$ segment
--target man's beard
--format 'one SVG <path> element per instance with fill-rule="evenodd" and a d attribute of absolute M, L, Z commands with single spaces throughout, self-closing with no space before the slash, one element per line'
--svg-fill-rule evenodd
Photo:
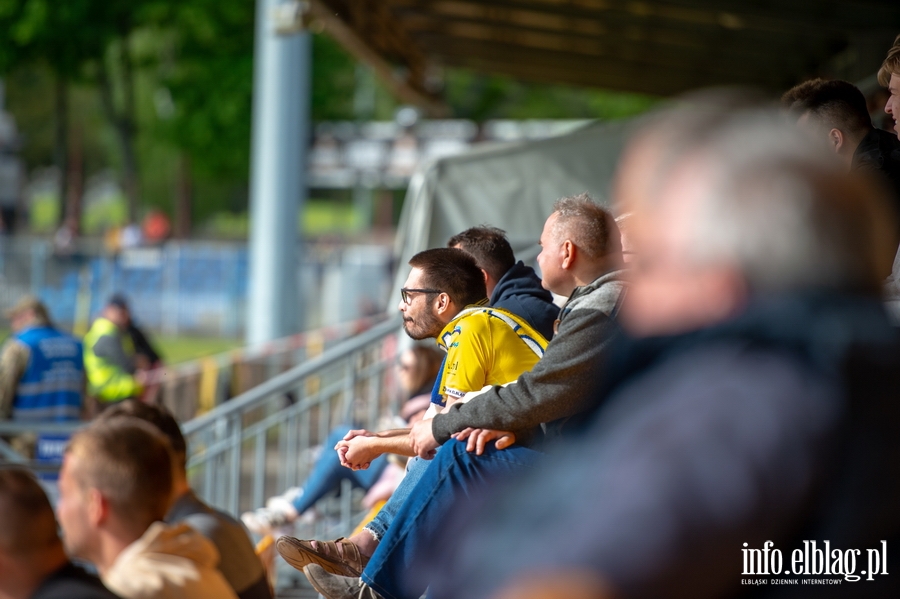
<path fill-rule="evenodd" d="M 436 338 L 444 327 L 444 325 L 433 312 L 428 312 L 417 318 L 415 322 L 404 319 L 403 325 L 405 333 L 414 340 L 421 340 L 431 338 Z"/>

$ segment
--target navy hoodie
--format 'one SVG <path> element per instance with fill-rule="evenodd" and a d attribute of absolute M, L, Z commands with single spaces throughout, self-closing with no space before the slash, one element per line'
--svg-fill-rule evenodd
<path fill-rule="evenodd" d="M 518 261 L 514 266 L 510 268 L 498 282 L 490 298 L 490 306 L 507 310 L 525 320 L 549 341 L 553 335 L 553 325 L 559 314 L 559 307 L 554 304 L 552 294 L 542 287 L 540 279 L 532 268 L 525 265 L 522 261 Z"/>

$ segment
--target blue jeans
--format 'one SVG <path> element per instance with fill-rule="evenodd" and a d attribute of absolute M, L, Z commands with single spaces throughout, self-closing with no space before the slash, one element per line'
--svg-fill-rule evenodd
<path fill-rule="evenodd" d="M 400 484 L 395 490 L 389 499 L 374 518 L 364 527 L 371 532 L 379 541 L 383 538 L 398 512 L 430 464 L 430 461 L 415 457 L 409 460 L 406 473 Z"/>
<path fill-rule="evenodd" d="M 370 489 L 377 481 L 387 464 L 386 456 L 382 456 L 372 461 L 369 468 L 365 470 L 354 471 L 341 465 L 339 457 L 333 448 L 344 436 L 351 427 L 347 426 L 335 428 L 331 431 L 324 443 L 322 451 L 303 486 L 303 493 L 293 501 L 293 507 L 301 514 L 330 492 L 339 490 L 341 481 L 346 479 L 356 486 L 366 490 Z"/>
<path fill-rule="evenodd" d="M 451 440 L 445 444 L 428 466 L 406 500 L 397 512 L 392 524 L 382 539 L 361 576 L 362 580 L 386 599 L 418 599 L 426 589 L 409 576 L 414 560 L 423 554 L 424 550 L 435 537 L 449 510 L 479 491 L 484 485 L 494 483 L 500 478 L 532 467 L 544 454 L 527 448 L 516 446 L 498 451 L 491 444 L 480 457 L 466 451 L 466 442 Z"/>

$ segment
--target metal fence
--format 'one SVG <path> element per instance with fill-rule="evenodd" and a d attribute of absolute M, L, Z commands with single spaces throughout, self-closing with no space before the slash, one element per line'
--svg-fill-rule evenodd
<path fill-rule="evenodd" d="M 319 355 L 324 351 L 368 329 L 385 318 L 383 314 L 300 333 L 254 346 L 249 346 L 173 365 L 165 365 L 147 373 L 147 389 L 145 400 L 164 405 L 183 423 L 218 406 L 275 376 Z"/>
<path fill-rule="evenodd" d="M 398 394 L 392 367 L 396 358 L 399 321 L 394 317 L 325 351 L 321 355 L 271 379 L 209 412 L 184 424 L 183 430 L 189 446 L 188 466 L 191 483 L 201 497 L 225 511 L 236 513 L 263 505 L 266 498 L 297 485 L 305 479 L 314 461 L 314 447 L 322 443 L 331 429 L 339 425 L 355 424 L 375 428 L 380 417 L 398 409 Z"/>
<path fill-rule="evenodd" d="M 129 248 L 110 254 L 99 241 L 84 240 L 66 252 L 56 251 L 51 241 L 40 237 L 0 237 L 0 310 L 11 306 L 24 294 L 35 294 L 43 300 L 56 322 L 84 334 L 91 319 L 98 314 L 104 302 L 115 292 L 123 292 L 128 296 L 135 319 L 144 328 L 168 335 L 203 335 L 235 338 L 243 335 L 247 304 L 248 252 L 246 243 L 169 241 L 159 246 Z M 350 245 L 307 243 L 297 259 L 297 294 L 302 308 L 297 315 L 299 331 L 355 319 L 383 310 L 391 282 L 391 248 L 381 245 Z"/>
<path fill-rule="evenodd" d="M 396 361 L 399 320 L 392 318 L 325 350 L 320 354 L 181 425 L 188 444 L 188 465 L 190 481 L 200 496 L 212 504 L 233 514 L 263 505 L 265 499 L 305 480 L 316 455 L 315 448 L 322 443 L 332 428 L 341 424 L 377 428 L 380 418 L 397 411 L 399 394 L 392 366 Z M 39 423 L 0 422 L 0 436 L 11 437 L 25 433 L 40 436 L 68 436 L 85 423 Z M 0 461 L 20 463 L 52 476 L 59 470 L 59 460 L 29 459 L 16 452 L 8 442 L 0 440 Z M 341 523 L 346 526 L 350 521 L 349 512 Z"/>

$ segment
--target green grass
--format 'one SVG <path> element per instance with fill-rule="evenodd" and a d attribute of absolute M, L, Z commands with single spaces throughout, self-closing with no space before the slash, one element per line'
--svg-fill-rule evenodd
<path fill-rule="evenodd" d="M 150 341 L 155 345 L 167 364 L 174 364 L 224 352 L 241 347 L 243 343 L 239 339 L 195 337 L 177 337 L 153 336 Z"/>
<path fill-rule="evenodd" d="M 115 197 L 86 207 L 82 217 L 82 232 L 88 234 L 98 234 L 103 232 L 106 228 L 124 225 L 127 221 L 127 205 L 124 197 Z M 51 233 L 56 230 L 59 214 L 59 203 L 56 196 L 51 194 L 44 194 L 33 199 L 30 209 L 30 225 L 33 232 L 46 233 Z"/>
<path fill-rule="evenodd" d="M 352 204 L 315 199 L 308 199 L 305 203 L 302 215 L 298 216 L 298 230 L 308 237 L 330 233 L 349 234 L 360 230 L 365 224 L 362 216 Z M 206 233 L 216 237 L 234 239 L 245 239 L 249 232 L 249 216 L 247 212 L 236 213 L 220 212 L 211 216 L 201 227 Z"/>
<path fill-rule="evenodd" d="M 224 352 L 244 346 L 242 341 L 238 339 L 203 337 L 191 337 L 181 336 L 175 337 L 151 335 L 151 341 L 164 358 L 166 364 L 175 364 L 200 358 Z M 8 328 L 0 328 L 0 340 L 5 340 L 9 333 Z"/>

